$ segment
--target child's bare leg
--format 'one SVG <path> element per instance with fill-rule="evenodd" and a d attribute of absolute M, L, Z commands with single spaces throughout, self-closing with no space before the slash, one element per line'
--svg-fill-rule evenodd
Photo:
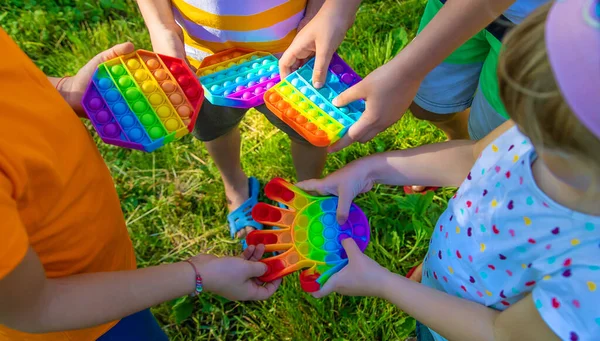
<path fill-rule="evenodd" d="M 429 121 L 445 133 L 448 139 L 451 140 L 470 139 L 468 128 L 468 122 L 470 111 L 469 109 L 462 112 L 450 114 L 436 114 L 426 110 L 414 103 L 412 103 L 410 107 L 411 111 L 416 118 Z"/>
<path fill-rule="evenodd" d="M 205 142 L 206 148 L 213 159 L 221 175 L 224 185 L 228 206 L 230 212 L 236 209 L 244 203 L 249 197 L 248 179 L 241 166 L 240 154 L 241 144 L 241 137 L 239 128 L 237 126 L 226 134 L 211 141 Z M 254 228 L 248 226 L 244 229 L 240 230 L 237 234 L 237 238 L 242 238 Z"/>
<path fill-rule="evenodd" d="M 317 147 L 307 144 L 300 143 L 293 140 L 291 142 L 291 150 L 298 181 L 301 181 L 321 177 L 325 164 L 327 156 L 327 152 L 326 148 Z"/>

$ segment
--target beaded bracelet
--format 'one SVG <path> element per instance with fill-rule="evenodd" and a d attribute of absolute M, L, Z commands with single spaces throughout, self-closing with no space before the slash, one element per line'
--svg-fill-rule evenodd
<path fill-rule="evenodd" d="M 190 296 L 194 297 L 195 296 L 199 295 L 203 290 L 203 287 L 202 278 L 195 265 L 190 260 L 186 260 L 186 262 L 190 264 L 193 268 L 195 272 L 196 279 L 196 283 L 195 290 Z"/>

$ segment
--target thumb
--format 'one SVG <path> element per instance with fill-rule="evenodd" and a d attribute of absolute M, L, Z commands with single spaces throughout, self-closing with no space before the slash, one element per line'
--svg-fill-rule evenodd
<path fill-rule="evenodd" d="M 247 276 L 248 278 L 252 278 L 259 277 L 263 275 L 267 272 L 268 266 L 265 264 L 261 262 L 257 262 L 245 261 L 245 262 L 247 266 Z"/>
<path fill-rule="evenodd" d="M 338 273 L 329 278 L 326 282 L 321 288 L 319 291 L 312 293 L 313 297 L 318 299 L 326 296 L 335 291 Z"/>
<path fill-rule="evenodd" d="M 322 87 L 325 83 L 327 77 L 329 64 L 330 64 L 334 51 L 335 50 L 328 46 L 321 46 L 324 44 L 318 44 L 316 50 L 315 61 L 312 80 L 315 88 L 318 89 Z"/>
<path fill-rule="evenodd" d="M 360 82 L 349 88 L 345 91 L 340 94 L 335 98 L 334 98 L 332 102 L 335 106 L 339 107 L 343 107 L 354 101 L 367 97 L 365 91 L 363 87 L 364 80 Z"/>
<path fill-rule="evenodd" d="M 364 135 L 368 133 L 371 129 L 371 122 L 364 116 L 369 114 L 365 111 L 358 121 L 351 126 L 350 127 L 345 135 L 339 140 L 328 148 L 328 152 L 331 153 L 337 152 L 347 147 L 353 143 L 362 140 Z"/>
<path fill-rule="evenodd" d="M 341 187 L 339 190 L 338 202 L 337 211 L 337 221 L 339 225 L 345 224 L 348 218 L 349 213 L 352 202 L 354 198 L 354 195 L 348 191 L 347 187 Z"/>
<path fill-rule="evenodd" d="M 126 42 L 124 43 L 118 44 L 100 54 L 101 62 L 104 62 L 118 57 L 119 56 L 127 54 L 134 52 L 135 48 L 134 49 L 134 44 L 130 42 Z"/>
<path fill-rule="evenodd" d="M 354 258 L 362 254 L 362 253 L 355 241 L 351 238 L 347 238 L 343 240 L 342 241 L 342 245 L 348 257 L 349 261 L 350 261 Z"/>

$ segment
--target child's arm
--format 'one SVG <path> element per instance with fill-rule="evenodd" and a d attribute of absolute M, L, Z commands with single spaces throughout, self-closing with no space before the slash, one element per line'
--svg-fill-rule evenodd
<path fill-rule="evenodd" d="M 381 153 L 359 159 L 354 161 L 323 179 L 315 179 L 298 183 L 299 187 L 309 191 L 314 191 L 324 195 L 331 194 L 339 196 L 337 216 L 341 225 L 346 221 L 352 201 L 357 195 L 369 191 L 374 183 L 393 185 L 455 186 L 459 186 L 465 178 L 483 149 L 494 140 L 515 124 L 511 121 L 507 121 L 483 139 L 479 141 L 461 140 L 452 141 L 422 146 L 410 149 Z"/>
<path fill-rule="evenodd" d="M 157 304 L 192 293 L 195 288 L 195 272 L 190 264 L 182 262 L 129 271 L 90 273 L 50 279 L 46 277 L 40 260 L 33 249 L 29 248 L 24 258 L 16 268 L 5 277 L 0 279 L 0 323 L 14 329 L 31 333 L 42 333 L 91 327 L 119 319 Z M 266 272 L 266 266 L 258 261 L 264 252 L 264 246 L 255 247 L 249 246 L 242 258 L 227 257 L 223 258 L 207 255 L 195 256 L 192 260 L 202 277 L 205 290 L 233 300 L 249 300 L 266 299 L 274 293 L 281 281 L 274 282 L 263 286 L 254 279 Z"/>
<path fill-rule="evenodd" d="M 137 2 L 150 34 L 153 50 L 158 53 L 182 59 L 185 59 L 185 50 L 183 42 L 183 33 L 181 29 L 176 23 L 174 18 L 170 0 L 138 0 Z"/>
<path fill-rule="evenodd" d="M 315 293 L 315 297 L 320 298 L 332 292 L 354 296 L 373 296 L 383 298 L 401 309 L 449 340 L 474 341 L 518 341 L 522 340 L 541 341 L 559 340 L 539 315 L 530 294 L 503 312 L 435 290 L 390 272 L 362 253 L 352 239 L 347 239 L 342 242 L 349 259 L 349 264 L 338 273 L 330 278 L 319 292 Z"/>
<path fill-rule="evenodd" d="M 367 108 L 360 120 L 349 129 L 347 134 L 329 150 L 337 151 L 357 141 L 366 142 L 401 118 L 416 94 L 421 82 L 427 74 L 457 48 L 495 19 L 516 0 L 453 0 L 447 2 L 422 32 L 402 51 L 391 61 L 373 72 L 360 82 L 338 97 L 334 104 L 342 106 L 360 98 L 367 99 Z M 351 25 L 359 1 L 328 0 L 319 13 L 298 35 L 280 60 L 280 68 L 284 77 L 298 61 L 316 53 L 315 72 L 312 77 L 315 86 L 323 83 L 331 56 L 343 39 L 346 31 Z"/>
<path fill-rule="evenodd" d="M 325 2 L 325 0 L 307 0 L 306 8 L 305 11 L 303 19 L 300 22 L 297 29 L 299 33 L 318 13 L 321 8 Z"/>

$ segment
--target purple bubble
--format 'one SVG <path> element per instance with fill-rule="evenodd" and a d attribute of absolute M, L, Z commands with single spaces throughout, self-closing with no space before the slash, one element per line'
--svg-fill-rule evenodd
<path fill-rule="evenodd" d="M 91 109 L 96 110 L 101 108 L 102 106 L 102 101 L 98 98 L 93 98 L 89 101 L 89 105 Z"/>
<path fill-rule="evenodd" d="M 270 78 L 273 79 L 277 78 L 278 76 L 279 78 L 279 73 L 275 73 L 271 74 Z"/>
<path fill-rule="evenodd" d="M 255 95 L 259 95 L 263 93 L 264 93 L 265 89 L 261 87 L 257 87 L 254 91 L 254 92 Z"/>
<path fill-rule="evenodd" d="M 236 87 L 236 91 L 240 91 L 246 88 L 245 86 L 241 85 Z"/>
<path fill-rule="evenodd" d="M 270 82 L 266 84 L 266 89 L 269 89 L 276 85 L 276 83 L 272 82 Z"/>
<path fill-rule="evenodd" d="M 103 110 L 96 114 L 96 121 L 101 124 L 103 124 L 109 122 L 111 117 L 110 118 L 110 114 L 107 111 Z"/>
<path fill-rule="evenodd" d="M 341 76 L 342 83 L 343 81 L 346 84 L 351 84 L 354 80 L 354 76 L 352 74 L 346 73 Z"/>
<path fill-rule="evenodd" d="M 110 123 L 105 126 L 103 130 L 104 135 L 108 137 L 115 137 L 119 135 L 120 131 L 117 125 L 113 123 Z"/>
<path fill-rule="evenodd" d="M 262 83 L 267 81 L 269 78 L 264 76 L 260 78 L 259 81 L 260 82 Z"/>
<path fill-rule="evenodd" d="M 354 235 L 359 236 L 363 236 L 366 232 L 366 230 L 364 226 L 362 225 L 355 225 L 353 228 Z"/>
<path fill-rule="evenodd" d="M 251 98 L 252 96 L 253 98 L 253 94 L 250 92 L 245 92 L 244 94 L 243 92 L 242 98 L 246 100 Z"/>
<path fill-rule="evenodd" d="M 334 73 L 339 74 L 343 72 L 344 71 L 344 67 L 340 64 L 336 64 L 332 66 L 331 69 Z"/>
<path fill-rule="evenodd" d="M 248 87 L 251 87 L 257 84 L 258 83 L 254 81 L 250 81 L 248 84 Z"/>

